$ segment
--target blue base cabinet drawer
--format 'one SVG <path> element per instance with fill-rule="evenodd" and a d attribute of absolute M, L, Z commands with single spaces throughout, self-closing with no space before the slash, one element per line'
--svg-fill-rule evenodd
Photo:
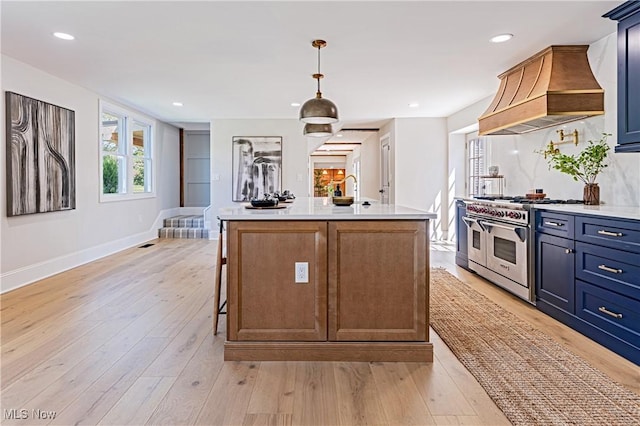
<path fill-rule="evenodd" d="M 628 221 L 617 219 L 607 219 L 584 216 L 577 216 L 575 219 L 575 239 L 584 242 L 601 246 L 633 252 L 640 253 L 640 221 Z"/>
<path fill-rule="evenodd" d="M 576 278 L 583 280 L 615 292 L 640 300 L 640 254 L 627 252 L 576 242 Z"/>
<path fill-rule="evenodd" d="M 554 213 L 546 211 L 536 211 L 536 232 L 548 234 L 570 239 L 574 239 L 574 216 L 558 213 Z"/>
<path fill-rule="evenodd" d="M 633 361 L 640 364 L 640 301 L 576 279 L 576 315 L 598 329 L 602 330 L 619 339 L 610 349 L 618 352 L 635 354 Z M 595 340 L 599 340 L 597 334 L 593 336 Z"/>

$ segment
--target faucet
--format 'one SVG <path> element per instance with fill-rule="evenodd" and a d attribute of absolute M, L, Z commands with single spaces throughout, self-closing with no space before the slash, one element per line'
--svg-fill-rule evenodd
<path fill-rule="evenodd" d="M 337 185 L 344 183 L 348 178 L 353 178 L 354 182 L 354 188 L 357 184 L 357 180 L 355 176 L 356 175 L 350 174 L 343 179 L 341 181 L 335 182 L 332 181 L 331 183 L 333 183 Z M 344 193 L 346 196 L 346 184 L 344 189 L 345 189 Z"/>

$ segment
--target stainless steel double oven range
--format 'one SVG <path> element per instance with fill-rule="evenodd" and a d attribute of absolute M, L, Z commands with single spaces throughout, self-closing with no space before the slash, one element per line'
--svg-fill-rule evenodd
<path fill-rule="evenodd" d="M 582 203 L 577 200 L 530 200 L 525 197 L 504 197 L 497 198 L 465 200 L 466 206 L 466 215 L 463 220 L 467 226 L 468 266 L 474 272 L 530 303 L 535 304 L 534 255 L 535 251 L 534 224 L 534 215 L 531 208 L 534 204 L 551 204 Z"/>
<path fill-rule="evenodd" d="M 509 200 L 475 200 L 466 202 L 466 215 L 463 219 L 467 227 L 469 269 L 509 291 L 515 295 L 531 303 L 535 301 L 533 280 L 530 276 L 532 259 L 529 258 L 534 249 L 532 245 L 532 236 L 529 211 L 523 204 L 509 202 Z"/>

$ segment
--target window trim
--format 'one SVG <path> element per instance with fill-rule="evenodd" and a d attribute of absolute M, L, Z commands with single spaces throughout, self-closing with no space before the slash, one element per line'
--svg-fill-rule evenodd
<path fill-rule="evenodd" d="M 466 195 L 470 197 L 483 195 L 480 191 L 482 176 L 486 175 L 487 151 L 487 142 L 486 138 L 480 136 L 476 136 L 466 141 L 466 168 L 467 172 Z M 473 153 L 472 146 L 475 145 L 476 149 Z M 474 190 L 478 190 L 477 194 Z"/>
<path fill-rule="evenodd" d="M 156 124 L 156 120 L 136 112 L 114 104 L 104 100 L 99 99 L 98 127 L 99 187 L 99 202 L 112 202 L 153 198 L 157 198 L 156 189 L 156 171 L 157 167 L 155 131 Z M 105 194 L 103 186 L 103 162 L 104 156 L 102 136 L 101 132 L 102 126 L 102 118 L 103 112 L 108 112 L 119 115 L 124 116 L 124 132 L 126 135 L 126 151 L 125 155 L 127 172 L 126 193 L 113 193 Z M 133 151 L 131 147 L 133 143 L 133 124 L 134 122 L 140 125 L 148 126 L 149 132 L 148 140 L 150 146 L 145 148 L 145 150 L 149 149 L 150 155 L 142 158 L 150 159 L 151 163 L 151 192 L 134 192 L 133 189 L 134 164 L 133 159 Z"/>

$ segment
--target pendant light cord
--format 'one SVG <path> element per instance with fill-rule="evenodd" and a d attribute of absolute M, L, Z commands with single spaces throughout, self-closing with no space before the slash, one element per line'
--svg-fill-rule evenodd
<path fill-rule="evenodd" d="M 321 46 L 318 46 L 317 51 L 318 49 L 318 67 L 317 88 L 317 92 L 316 96 L 319 98 L 321 97 L 320 84 L 320 80 L 322 73 L 321 75 L 320 68 L 320 54 Z"/>

